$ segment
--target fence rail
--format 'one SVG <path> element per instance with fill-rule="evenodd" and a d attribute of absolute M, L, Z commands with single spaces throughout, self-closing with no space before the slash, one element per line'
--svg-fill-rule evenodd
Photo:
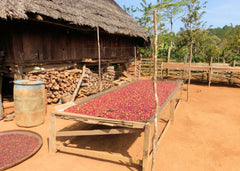
<path fill-rule="evenodd" d="M 230 84 L 240 84 L 240 67 L 233 67 L 228 64 L 223 64 L 215 63 L 210 65 L 206 63 L 193 63 L 191 66 L 191 75 L 192 79 L 195 79 L 210 83 L 209 84 L 209 85 L 213 82 L 226 82 Z M 188 79 L 188 74 L 189 64 L 180 63 L 176 63 L 172 62 L 168 63 L 162 61 L 158 61 L 158 76 L 162 78 L 167 77 L 172 77 L 184 79 Z M 153 74 L 153 63 L 148 59 L 149 60 L 146 59 L 142 60 L 141 74 L 144 76 L 152 76 Z"/>

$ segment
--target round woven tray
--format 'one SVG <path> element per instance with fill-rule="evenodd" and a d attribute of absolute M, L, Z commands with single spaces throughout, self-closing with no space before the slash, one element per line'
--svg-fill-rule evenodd
<path fill-rule="evenodd" d="M 43 141 L 42 142 L 42 137 L 37 133 L 31 131 L 21 130 L 10 130 L 12 131 L 8 131 L 0 132 L 0 170 L 4 170 L 8 168 L 12 167 L 24 161 L 32 156 L 41 148 Z"/>

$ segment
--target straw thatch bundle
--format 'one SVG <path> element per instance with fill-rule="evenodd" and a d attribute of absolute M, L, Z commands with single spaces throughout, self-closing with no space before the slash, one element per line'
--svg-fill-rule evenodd
<path fill-rule="evenodd" d="M 48 17 L 58 22 L 62 21 L 66 24 L 70 24 L 74 26 L 89 26 L 93 28 L 97 27 L 101 28 L 107 32 L 113 34 L 120 34 L 127 35 L 133 37 L 139 37 L 144 39 L 149 44 L 149 36 L 147 32 L 129 15 L 123 10 L 119 6 L 114 0 L 0 0 L 0 18 L 5 19 L 24 19 L 26 20 L 30 18 L 29 14 L 38 14 L 44 17 Z"/>

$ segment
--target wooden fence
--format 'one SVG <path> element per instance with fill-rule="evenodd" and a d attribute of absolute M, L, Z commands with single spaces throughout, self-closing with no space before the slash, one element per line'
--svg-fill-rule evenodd
<path fill-rule="evenodd" d="M 153 76 L 154 68 L 153 70 L 154 62 L 153 64 L 153 59 L 147 58 L 142 58 L 141 61 L 141 75 L 146 76 Z M 164 63 L 164 60 L 162 59 L 159 60 L 159 58 L 157 63 L 158 69 L 158 77 L 161 71 L 161 65 L 163 61 Z"/>
<path fill-rule="evenodd" d="M 223 82 L 231 84 L 240 84 L 240 67 L 232 67 L 228 64 L 224 64 L 214 63 L 211 65 L 204 63 L 193 63 L 191 66 L 191 78 L 196 80 L 200 80 L 204 82 L 208 82 L 210 86 L 211 82 Z M 188 79 L 188 74 L 189 64 L 179 63 L 172 63 L 174 62 L 168 63 L 160 61 L 158 63 L 158 76 L 162 78 L 167 77 L 171 77 L 183 79 Z M 151 60 L 145 60 L 147 59 L 143 60 L 142 61 L 142 67 L 141 74 L 144 76 L 152 76 L 153 72 Z"/>

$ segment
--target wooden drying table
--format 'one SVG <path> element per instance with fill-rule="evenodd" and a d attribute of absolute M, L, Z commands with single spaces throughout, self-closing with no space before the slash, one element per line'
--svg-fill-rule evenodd
<path fill-rule="evenodd" d="M 60 151 L 70 153 L 78 154 L 86 156 L 114 161 L 120 161 L 124 163 L 141 165 L 143 171 L 145 171 L 149 169 L 152 153 L 151 143 L 152 141 L 152 133 L 153 115 L 150 120 L 138 122 L 134 121 L 130 121 L 114 119 L 110 119 L 99 117 L 95 117 L 82 114 L 71 113 L 58 111 L 54 111 L 50 113 L 50 124 L 49 147 L 49 152 L 55 153 L 56 151 Z M 143 154 L 142 160 L 132 158 L 108 153 L 91 150 L 75 148 L 65 146 L 56 144 L 56 138 L 59 137 L 85 136 L 108 135 L 119 134 L 124 134 L 133 133 L 136 129 L 144 131 Z M 56 118 L 63 119 L 78 121 L 83 122 L 88 124 L 92 124 L 103 125 L 113 127 L 112 129 L 91 130 L 65 131 L 56 131 Z M 180 97 L 182 93 L 182 89 L 183 81 L 176 81 L 177 85 L 176 87 L 167 98 L 165 101 L 159 108 L 158 114 L 159 118 L 162 111 L 170 102 L 170 118 L 167 123 L 163 131 L 159 136 L 160 141 L 167 129 L 173 119 L 175 110 L 178 105 L 180 101 Z M 120 89 L 130 84 L 125 84 L 125 85 L 118 87 L 113 88 L 91 96 L 83 100 L 78 103 L 80 105 L 114 91 L 115 91 Z M 181 93 L 177 98 L 177 93 L 180 89 Z"/>

